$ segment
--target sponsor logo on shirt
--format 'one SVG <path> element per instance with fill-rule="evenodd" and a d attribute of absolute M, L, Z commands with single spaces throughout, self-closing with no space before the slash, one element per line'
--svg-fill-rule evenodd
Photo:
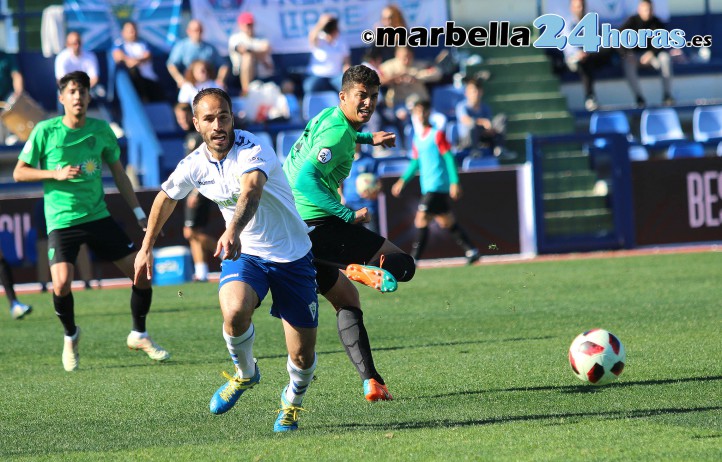
<path fill-rule="evenodd" d="M 327 148 L 324 148 L 319 151 L 317 158 L 317 160 L 323 164 L 325 164 L 329 162 L 332 158 L 332 154 L 331 150 Z"/>
<path fill-rule="evenodd" d="M 204 181 L 204 180 L 199 181 L 199 185 L 210 185 L 215 184 L 215 179 L 211 179 L 211 180 Z"/>

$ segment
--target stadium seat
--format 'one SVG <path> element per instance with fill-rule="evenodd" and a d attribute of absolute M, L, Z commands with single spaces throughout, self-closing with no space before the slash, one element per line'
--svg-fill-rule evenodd
<path fill-rule="evenodd" d="M 431 102 L 433 110 L 443 114 L 448 119 L 455 119 L 456 115 L 455 110 L 457 103 L 465 99 L 464 92 L 451 85 L 437 87 L 433 90 L 432 95 Z"/>
<path fill-rule="evenodd" d="M 459 142 L 459 133 L 458 126 L 457 122 L 453 121 L 449 121 L 445 128 L 445 134 L 447 139 L 452 146 L 457 146 Z"/>
<path fill-rule="evenodd" d="M 314 92 L 304 95 L 302 103 L 302 115 L 305 120 L 310 120 L 327 107 L 337 106 L 339 103 L 339 98 L 338 93 L 331 91 L 322 91 L 320 92 Z"/>
<path fill-rule="evenodd" d="M 170 172 L 174 170 L 179 162 L 186 156 L 186 148 L 183 137 L 175 136 L 177 137 L 170 137 L 160 138 L 159 142 L 162 152 L 159 159 L 160 161 L 161 171 Z"/>
<path fill-rule="evenodd" d="M 610 111 L 606 112 L 598 111 L 593 113 L 590 119 L 590 125 L 589 130 L 591 134 L 622 134 L 629 135 L 631 132 L 630 125 L 624 112 L 620 111 Z"/>
<path fill-rule="evenodd" d="M 303 130 L 290 130 L 286 131 L 282 131 L 278 132 L 276 139 L 276 152 L 279 159 L 282 164 L 290 152 L 294 144 L 299 137 L 303 134 Z"/>
<path fill-rule="evenodd" d="M 499 166 L 499 160 L 495 157 L 485 157 L 469 156 L 463 159 L 461 169 L 464 172 L 472 170 L 479 168 L 490 168 Z"/>
<path fill-rule="evenodd" d="M 670 145 L 667 151 L 667 158 L 670 159 L 704 157 L 704 147 L 701 143 L 684 141 L 685 142 L 676 142 Z"/>
<path fill-rule="evenodd" d="M 398 158 L 394 159 L 380 159 L 378 163 L 377 170 L 377 174 L 379 177 L 386 176 L 399 176 L 403 174 L 410 163 L 410 159 L 406 158 Z"/>
<path fill-rule="evenodd" d="M 695 141 L 704 142 L 722 139 L 722 105 L 716 106 L 700 106 L 695 108 L 693 115 L 693 136 Z"/>
<path fill-rule="evenodd" d="M 634 144 L 636 145 L 630 145 L 628 151 L 628 156 L 631 161 L 644 161 L 649 159 L 649 155 L 647 149 L 643 146 Z"/>
<path fill-rule="evenodd" d="M 153 103 L 145 103 L 143 106 L 148 117 L 157 134 L 161 136 L 170 135 L 177 135 L 183 133 L 177 124 L 173 108 L 168 102 L 155 102 Z"/>
<path fill-rule="evenodd" d="M 232 106 L 232 110 L 233 114 L 238 115 L 238 113 L 244 110 L 245 104 L 245 99 L 242 97 L 232 97 L 231 100 Z"/>
<path fill-rule="evenodd" d="M 719 142 L 721 143 L 718 143 L 716 151 L 717 156 L 721 156 L 722 158 L 722 141 Z"/>
<path fill-rule="evenodd" d="M 260 131 L 253 133 L 257 136 L 264 142 L 271 146 L 271 147 L 275 149 L 275 148 L 272 136 L 267 132 L 263 131 Z"/>
<path fill-rule="evenodd" d="M 674 109 L 670 108 L 658 108 L 654 109 L 646 109 L 642 112 L 640 129 L 642 145 L 651 146 L 664 143 L 670 143 L 674 141 L 685 139 L 678 115 Z"/>

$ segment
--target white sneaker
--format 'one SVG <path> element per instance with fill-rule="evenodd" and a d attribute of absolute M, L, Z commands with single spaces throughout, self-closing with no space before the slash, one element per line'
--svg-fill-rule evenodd
<path fill-rule="evenodd" d="M 62 357 L 63 366 L 66 371 L 71 372 L 77 370 L 79 362 L 79 357 L 78 348 L 80 333 L 80 328 L 76 326 L 76 334 L 72 337 L 65 336 Z"/>
<path fill-rule="evenodd" d="M 127 336 L 127 347 L 134 350 L 142 350 L 152 359 L 158 361 L 164 361 L 170 358 L 170 354 L 164 349 L 154 342 L 150 336 L 140 338 L 132 333 Z"/>

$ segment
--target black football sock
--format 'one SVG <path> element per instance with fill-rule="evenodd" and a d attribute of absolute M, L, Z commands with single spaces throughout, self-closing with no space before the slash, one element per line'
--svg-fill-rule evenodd
<path fill-rule="evenodd" d="M 417 234 L 416 241 L 412 245 L 412 250 L 411 255 L 414 260 L 418 261 L 426 246 L 427 241 L 429 232 L 427 227 L 417 228 Z"/>
<path fill-rule="evenodd" d="M 6 295 L 8 299 L 11 304 L 16 300 L 16 295 L 14 289 L 14 282 L 11 269 L 6 259 L 0 256 L 0 280 L 4 288 Z"/>
<path fill-rule="evenodd" d="M 353 307 L 343 307 L 337 311 L 337 326 L 340 339 L 352 364 L 355 366 L 362 380 L 365 380 L 373 378 L 383 385 L 384 381 L 375 369 L 369 340 L 367 332 L 363 323 L 363 313 L 359 308 Z"/>
<path fill-rule="evenodd" d="M 146 317 L 150 309 L 152 298 L 152 288 L 142 289 L 134 285 L 132 286 L 131 303 L 131 310 L 133 325 L 133 330 L 139 332 L 146 332 Z"/>
<path fill-rule="evenodd" d="M 415 273 L 416 266 L 413 257 L 405 253 L 393 253 L 384 255 L 384 261 L 382 266 L 379 258 L 369 262 L 369 265 L 380 267 L 389 272 L 398 282 L 405 282 L 411 280 Z"/>
<path fill-rule="evenodd" d="M 453 223 L 455 224 L 448 230 L 455 239 L 458 245 L 466 251 L 474 249 L 474 247 L 463 228 L 457 223 Z"/>
<path fill-rule="evenodd" d="M 71 292 L 64 296 L 59 296 L 53 293 L 53 301 L 56 314 L 63 325 L 66 337 L 75 335 L 77 328 L 74 319 L 74 300 L 72 292 Z"/>

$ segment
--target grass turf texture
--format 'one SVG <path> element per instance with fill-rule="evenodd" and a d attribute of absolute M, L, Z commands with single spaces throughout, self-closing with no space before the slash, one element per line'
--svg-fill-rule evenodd
<path fill-rule="evenodd" d="M 53 312 L 49 294 L 26 295 L 21 298 L 35 308 L 26 320 L 12 321 L 7 314 L 0 319 L 0 460 L 220 460 L 223 456 L 241 460 L 714 460 L 722 459 L 720 328 L 719 252 L 496 265 L 423 270 L 394 294 L 383 295 L 359 286 L 377 364 L 396 400 L 370 404 L 363 400 L 360 381 L 338 341 L 332 308 L 323 300 L 320 313 L 318 378 L 308 391 L 298 433 L 278 435 L 271 432 L 281 390 L 288 378 L 285 368 L 286 357 L 280 322 L 268 315 L 269 299 L 254 315 L 257 332 L 255 351 L 263 375 L 260 385 L 243 395 L 233 410 L 219 417 L 208 413 L 209 398 L 223 381 L 218 372 L 232 368 L 222 339 L 215 284 L 191 284 L 156 288 L 148 325 L 153 338 L 174 355 L 168 364 L 155 364 L 142 353 L 127 351 L 124 341 L 129 329 L 129 289 L 75 291 L 77 323 L 84 328 L 80 346 L 80 369 L 73 374 L 62 371 L 62 329 Z M 601 326 L 618 335 L 627 348 L 627 368 L 619 381 L 603 388 L 584 385 L 573 376 L 566 358 L 568 345 L 579 332 Z"/>

